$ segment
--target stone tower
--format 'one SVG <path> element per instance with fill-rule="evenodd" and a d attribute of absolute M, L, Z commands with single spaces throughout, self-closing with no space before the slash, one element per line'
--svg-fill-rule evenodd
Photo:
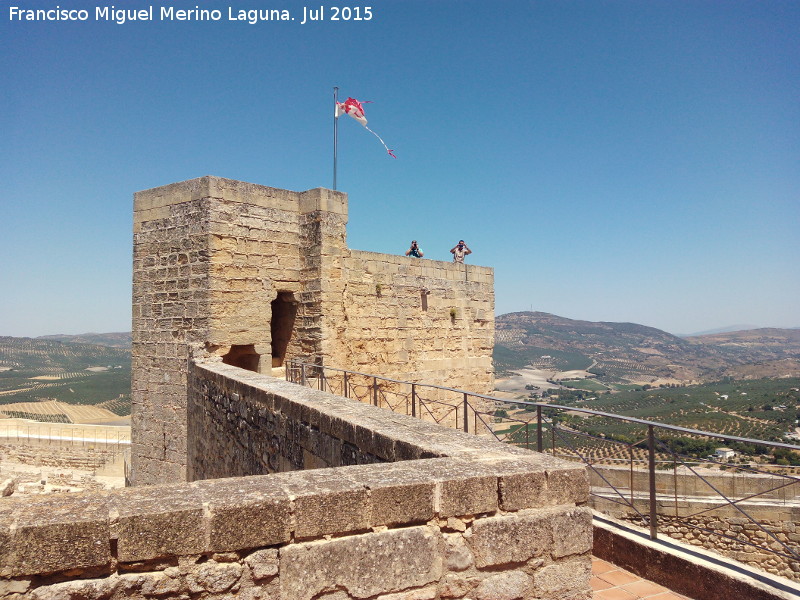
<path fill-rule="evenodd" d="M 268 374 L 290 357 L 402 379 L 424 381 L 481 392 L 490 392 L 493 381 L 491 354 L 494 336 L 493 272 L 488 268 L 350 250 L 346 246 L 347 195 L 322 188 L 296 192 L 208 176 L 135 193 L 134 200 L 132 482 L 137 485 L 186 480 L 186 403 L 188 363 L 197 354 L 220 356 L 228 364 Z"/>

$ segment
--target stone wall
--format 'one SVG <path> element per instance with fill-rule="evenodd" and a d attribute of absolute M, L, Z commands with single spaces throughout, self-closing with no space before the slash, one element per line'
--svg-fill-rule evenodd
<path fill-rule="evenodd" d="M 800 554 L 800 506 L 796 503 L 787 504 L 744 501 L 737 503 L 741 511 L 719 499 L 704 500 L 680 498 L 676 501 L 665 499 L 657 501 L 658 521 L 658 533 L 695 546 L 700 546 L 754 567 L 800 582 L 800 562 L 791 558 L 775 539 L 786 545 L 796 554 Z M 592 506 L 607 515 L 642 526 L 641 518 L 631 509 L 616 501 L 609 501 L 593 496 Z M 635 505 L 640 514 L 649 515 L 649 503 L 645 500 L 636 500 Z M 775 552 L 768 552 L 762 547 L 768 547 Z"/>
<path fill-rule="evenodd" d="M 445 598 L 567 600 L 590 600 L 592 517 L 587 507 L 588 481 L 582 466 L 516 448 L 219 363 L 193 366 L 189 438 L 191 472 L 195 477 L 271 471 L 276 459 L 278 469 L 355 462 L 348 466 L 128 489 L 102 494 L 73 494 L 23 501 L 10 498 L 0 503 L 0 598 L 148 599 L 169 597 L 304 600 L 437 600 Z M 287 439 L 258 457 L 244 431 L 253 428 L 254 439 L 267 432 L 266 427 Z"/>
<path fill-rule="evenodd" d="M 679 467 L 677 474 L 672 470 L 656 470 L 656 494 L 677 495 L 681 497 L 716 496 L 720 492 L 733 499 L 756 496 L 763 500 L 773 500 L 781 502 L 793 502 L 800 501 L 800 483 L 792 478 L 757 473 L 713 470 L 701 467 L 699 470 L 706 482 L 693 473 Z M 594 464 L 589 472 L 591 486 L 603 488 L 612 485 L 619 489 L 626 490 L 649 491 L 649 473 L 646 468 L 635 468 L 632 473 L 630 467 L 613 467 Z"/>
<path fill-rule="evenodd" d="M 691 546 L 670 540 L 662 536 L 653 541 L 646 530 L 629 526 L 604 516 L 600 518 L 594 517 L 593 555 L 667 588 L 673 592 L 698 600 L 796 600 L 800 595 L 800 588 L 789 581 L 778 577 L 764 577 L 757 571 L 753 572 L 732 561 L 697 546 Z"/>
<path fill-rule="evenodd" d="M 11 444 L 0 444 L 0 464 L 6 461 L 10 461 L 35 466 L 52 466 L 90 470 L 97 470 L 111 460 L 115 459 L 118 452 L 111 450 L 88 448 L 65 448 L 42 446 L 34 446 Z"/>
<path fill-rule="evenodd" d="M 337 361 L 331 365 L 412 382 L 423 382 L 488 394 L 493 390 L 494 304 L 493 271 L 486 267 L 392 256 L 361 251 L 352 251 L 344 262 L 348 281 L 344 291 L 344 319 L 338 323 L 332 340 Z"/>
<path fill-rule="evenodd" d="M 134 199 L 132 453 L 132 480 L 134 484 L 182 481 L 186 478 L 187 379 L 190 356 L 221 356 L 227 363 L 265 374 L 291 356 L 317 363 L 477 391 L 490 391 L 493 379 L 491 356 L 494 332 L 493 272 L 489 268 L 354 251 L 346 245 L 347 195 L 323 189 L 295 192 L 213 177 L 204 177 L 136 193 Z"/>

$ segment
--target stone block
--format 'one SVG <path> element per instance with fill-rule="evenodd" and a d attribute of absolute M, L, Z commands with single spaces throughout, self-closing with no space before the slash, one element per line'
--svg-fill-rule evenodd
<path fill-rule="evenodd" d="M 70 600 L 75 599 L 98 600 L 113 597 L 114 592 L 124 588 L 120 579 L 113 576 L 103 580 L 68 581 L 49 585 L 44 585 L 31 590 L 24 597 L 33 600 Z"/>
<path fill-rule="evenodd" d="M 294 536 L 300 539 L 362 531 L 370 528 L 368 492 L 364 486 L 345 478 L 342 473 L 332 469 L 318 469 L 316 470 L 270 476 L 276 479 L 276 483 L 287 493 L 292 501 L 294 520 Z"/>
<path fill-rule="evenodd" d="M 353 466 L 343 470 L 342 474 L 358 485 L 364 486 L 369 492 L 369 523 L 371 527 L 414 524 L 427 522 L 434 517 L 434 500 L 435 484 L 427 479 L 425 475 L 409 464 L 397 463 Z"/>
<path fill-rule="evenodd" d="M 279 558 L 277 549 L 265 549 L 256 551 L 249 555 L 244 560 L 245 564 L 250 568 L 253 580 L 258 581 L 276 576 L 279 571 Z"/>
<path fill-rule="evenodd" d="M 553 547 L 553 520 L 561 512 L 545 509 L 524 514 L 485 518 L 476 520 L 473 524 L 471 534 L 466 538 L 475 558 L 476 565 L 480 568 L 491 567 L 498 565 L 526 562 L 532 558 L 549 554 Z"/>
<path fill-rule="evenodd" d="M 211 594 L 219 594 L 231 590 L 239 581 L 245 568 L 239 563 L 219 563 L 215 561 L 210 561 L 202 564 L 192 576 L 193 591 L 197 590 L 203 592 L 207 592 Z"/>
<path fill-rule="evenodd" d="M 327 591 L 344 590 L 353 598 L 360 599 L 368 598 L 381 594 L 396 593 L 407 589 L 425 586 L 439 579 L 442 574 L 442 561 L 437 550 L 441 541 L 437 533 L 426 527 L 412 527 L 338 539 L 296 544 L 285 547 L 281 552 L 280 584 L 281 596 L 295 600 L 310 600 Z"/>
<path fill-rule="evenodd" d="M 446 541 L 445 550 L 445 563 L 448 571 L 458 572 L 467 570 L 474 565 L 474 557 L 464 538 L 461 534 L 448 534 L 444 536 Z"/>
<path fill-rule="evenodd" d="M 410 590 L 391 594 L 379 595 L 375 600 L 433 600 L 436 598 L 437 590 L 435 584 L 414 590 Z"/>
<path fill-rule="evenodd" d="M 421 461 L 414 466 L 427 474 L 431 481 L 437 484 L 437 491 L 438 495 L 436 511 L 440 518 L 478 514 L 496 511 L 498 507 L 497 486 L 497 477 L 493 475 L 483 474 L 477 465 L 471 465 L 466 461 L 457 461 L 453 459 L 438 459 L 427 461 Z"/>
<path fill-rule="evenodd" d="M 592 600 L 592 591 L 590 586 L 591 566 L 591 556 L 557 562 L 544 567 L 533 574 L 533 592 L 535 597 L 542 600 Z"/>
<path fill-rule="evenodd" d="M 28 591 L 31 581 L 27 579 L 23 579 L 21 580 L 4 580 L 0 581 L 0 597 L 5 597 L 10 596 L 13 594 L 23 594 Z"/>
<path fill-rule="evenodd" d="M 214 552 L 223 552 L 268 546 L 288 541 L 291 536 L 291 508 L 289 496 L 285 491 L 272 483 L 269 476 L 259 476 L 200 482 L 194 484 L 200 493 L 202 501 L 207 505 L 209 525 L 209 544 L 207 550 Z"/>
<path fill-rule="evenodd" d="M 521 600 L 529 597 L 529 591 L 532 586 L 532 580 L 530 576 L 521 571 L 509 571 L 490 576 L 483 580 L 474 590 L 474 595 L 476 600 Z"/>
<path fill-rule="evenodd" d="M 552 519 L 553 535 L 553 544 L 552 557 L 560 558 L 570 555 L 591 552 L 593 537 L 591 508 L 580 507 L 561 512 Z"/>
<path fill-rule="evenodd" d="M 198 491 L 188 486 L 172 485 L 120 490 L 110 495 L 110 504 L 119 516 L 114 527 L 118 540 L 118 558 L 121 563 L 146 560 L 174 555 L 199 554 L 206 550 L 204 510 Z"/>
<path fill-rule="evenodd" d="M 513 511 L 531 508 L 564 504 L 583 504 L 588 501 L 589 483 L 585 467 L 555 460 L 540 454 L 530 459 L 513 462 L 509 461 L 507 465 L 503 465 L 499 474 L 500 504 L 503 509 Z"/>
<path fill-rule="evenodd" d="M 3 545 L 0 566 L 0 572 L 13 576 L 62 571 L 78 568 L 103 567 L 110 564 L 111 557 L 110 542 L 109 509 L 104 496 L 93 494 L 82 494 L 73 496 L 50 497 L 40 500 L 27 500 L 24 504 L 20 503 L 16 512 L 16 526 L 11 536 L 0 534 L 0 539 L 5 536 L 10 542 Z"/>

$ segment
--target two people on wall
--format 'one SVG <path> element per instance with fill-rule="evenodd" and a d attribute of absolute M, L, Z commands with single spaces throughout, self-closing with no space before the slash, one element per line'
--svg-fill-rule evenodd
<path fill-rule="evenodd" d="M 453 256 L 453 262 L 464 264 L 464 257 L 472 253 L 472 252 L 463 240 L 461 240 L 449 251 Z M 424 255 L 416 240 L 412 240 L 410 247 L 405 253 L 406 256 L 422 258 Z"/>

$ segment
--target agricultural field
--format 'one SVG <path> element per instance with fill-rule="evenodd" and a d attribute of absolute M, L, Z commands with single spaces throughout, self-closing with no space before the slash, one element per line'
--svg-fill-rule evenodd
<path fill-rule="evenodd" d="M 557 371 L 585 370 L 590 367 L 593 361 L 583 353 L 530 346 L 513 350 L 501 345 L 496 345 L 494 351 L 494 358 L 496 370 L 498 374 L 511 372 L 516 369 L 527 367 L 532 367 Z"/>
<path fill-rule="evenodd" d="M 0 405 L 0 413 L 12 418 L 19 418 L 52 423 L 80 423 L 84 424 L 103 423 L 117 420 L 118 415 L 103 406 L 91 406 L 79 404 L 69 404 L 53 400 L 46 400 L 37 402 L 23 402 Z"/>
<path fill-rule="evenodd" d="M 610 393 L 600 393 L 575 390 L 559 390 L 553 403 L 634 417 L 684 427 L 748 438 L 772 441 L 786 441 L 786 434 L 793 432 L 800 417 L 800 378 L 785 378 L 719 382 L 687 386 L 658 388 Z M 595 416 L 575 416 L 581 413 L 574 413 L 569 418 L 569 425 L 579 431 L 623 439 L 638 438 L 644 434 L 644 427 Z"/>
<path fill-rule="evenodd" d="M 570 389 L 584 390 L 590 392 L 601 392 L 609 390 L 610 387 L 594 379 L 581 379 L 579 380 L 565 380 L 558 382 L 563 386 Z"/>
<path fill-rule="evenodd" d="M 130 391 L 131 373 L 130 350 L 97 345 L 39 339 L 0 337 L 0 416 L 27 418 L 52 422 L 89 422 L 98 419 L 130 415 Z M 99 411 L 82 414 L 77 406 L 96 407 Z M 60 403 L 61 408 L 53 409 L 55 403 Z M 73 406 L 71 410 L 62 407 Z"/>

